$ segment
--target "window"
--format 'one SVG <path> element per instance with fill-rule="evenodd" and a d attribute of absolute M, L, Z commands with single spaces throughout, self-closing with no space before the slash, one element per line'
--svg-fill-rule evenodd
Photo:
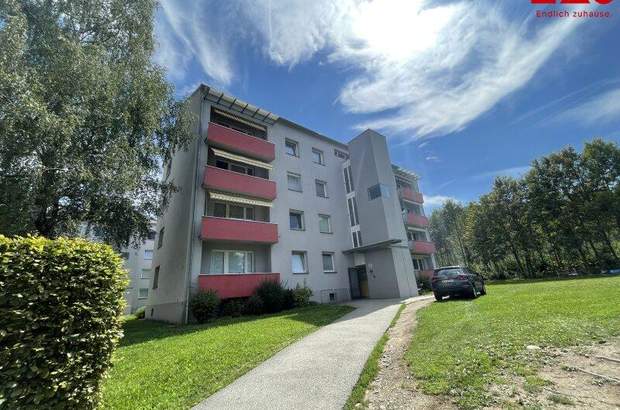
<path fill-rule="evenodd" d="M 153 256 L 153 250 L 144 250 L 144 259 L 147 260 L 152 260 Z"/>
<path fill-rule="evenodd" d="M 319 180 L 315 180 L 316 195 L 319 197 L 327 198 L 327 183 L 323 181 Z"/>
<path fill-rule="evenodd" d="M 147 239 L 152 240 L 154 240 L 156 236 L 156 232 L 153 230 L 149 230 L 148 234 L 147 235 Z"/>
<path fill-rule="evenodd" d="M 337 149 L 334 149 L 334 155 L 339 158 L 342 159 L 346 160 L 349 158 L 348 154 L 344 152 Z"/>
<path fill-rule="evenodd" d="M 409 230 L 408 229 L 407 234 L 408 240 L 413 241 L 426 241 L 427 239 L 426 232 L 423 231 Z"/>
<path fill-rule="evenodd" d="M 254 272 L 254 253 L 250 251 L 236 250 L 212 250 L 210 256 L 209 273 L 213 274 L 230 273 L 243 273 Z"/>
<path fill-rule="evenodd" d="M 361 233 L 360 231 L 354 231 L 356 232 L 352 232 L 352 237 L 354 248 L 360 247 L 362 246 L 362 242 Z"/>
<path fill-rule="evenodd" d="M 140 277 L 142 279 L 148 279 L 150 277 L 151 269 L 145 268 L 143 269 L 142 269 Z"/>
<path fill-rule="evenodd" d="M 148 298 L 148 288 L 140 288 L 139 290 L 138 299 L 144 299 Z"/>
<path fill-rule="evenodd" d="M 358 214 L 357 210 L 357 206 L 355 197 L 352 197 L 347 200 L 351 226 L 354 226 L 359 224 Z"/>
<path fill-rule="evenodd" d="M 305 229 L 304 224 L 303 211 L 298 211 L 292 210 L 289 212 L 290 228 L 292 230 L 303 230 Z"/>
<path fill-rule="evenodd" d="M 294 191 L 302 192 L 301 176 L 297 174 L 289 173 L 287 174 L 288 188 L 288 189 Z"/>
<path fill-rule="evenodd" d="M 164 228 L 160 228 L 162 229 L 159 231 L 158 242 L 158 246 L 157 244 L 158 249 L 162 247 L 164 238 Z"/>
<path fill-rule="evenodd" d="M 243 164 L 234 163 L 229 161 L 217 158 L 215 161 L 215 166 L 219 168 L 228 170 L 239 173 L 250 175 L 254 175 L 254 168 L 250 167 Z"/>
<path fill-rule="evenodd" d="M 323 271 L 331 273 L 335 272 L 334 263 L 334 254 L 331 252 L 322 252 L 322 257 Z"/>
<path fill-rule="evenodd" d="M 344 176 L 346 192 L 350 194 L 353 190 L 354 192 L 354 187 L 352 177 L 352 173 L 351 168 L 352 167 L 348 166 L 343 170 Z"/>
<path fill-rule="evenodd" d="M 130 256 L 129 252 L 121 252 L 121 257 L 126 260 L 129 259 L 129 254 Z"/>
<path fill-rule="evenodd" d="M 292 251 L 292 273 L 307 273 L 306 252 L 300 251 Z"/>
<path fill-rule="evenodd" d="M 324 165 L 324 152 L 318 149 L 314 148 L 312 150 L 312 158 L 313 162 L 317 164 Z"/>
<path fill-rule="evenodd" d="M 372 200 L 380 197 L 389 198 L 390 196 L 389 192 L 389 188 L 387 185 L 381 184 L 377 184 L 367 189 L 368 190 L 369 200 Z"/>
<path fill-rule="evenodd" d="M 424 270 L 425 268 L 425 264 L 423 259 L 412 258 L 413 265 L 415 270 Z"/>
<path fill-rule="evenodd" d="M 319 214 L 319 231 L 322 233 L 332 233 L 331 221 L 331 217 L 328 215 Z"/>
<path fill-rule="evenodd" d="M 223 203 L 215 202 L 213 208 L 213 216 L 217 217 L 226 218 L 238 219 L 251 220 L 255 220 L 254 208 L 239 205 Z"/>
<path fill-rule="evenodd" d="M 160 268 L 158 265 L 155 269 L 154 273 L 152 289 L 157 289 L 158 287 L 158 282 L 159 278 Z"/>
<path fill-rule="evenodd" d="M 287 154 L 292 156 L 299 157 L 299 146 L 297 142 L 292 140 L 286 139 L 285 142 L 285 149 Z"/>

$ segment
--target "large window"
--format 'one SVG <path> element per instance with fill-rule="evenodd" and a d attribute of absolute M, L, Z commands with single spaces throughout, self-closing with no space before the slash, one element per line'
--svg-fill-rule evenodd
<path fill-rule="evenodd" d="M 138 299 L 144 299 L 148 298 L 148 288 L 140 288 L 139 290 Z"/>
<path fill-rule="evenodd" d="M 254 176 L 254 168 L 243 164 L 236 163 L 226 160 L 218 158 L 215 162 L 215 166 L 219 168 L 228 170 L 239 173 L 250 175 Z"/>
<path fill-rule="evenodd" d="M 387 185 L 381 184 L 377 184 L 367 189 L 368 190 L 369 200 L 372 200 L 381 197 L 388 198 L 390 197 L 389 188 Z"/>
<path fill-rule="evenodd" d="M 304 224 L 304 218 L 303 211 L 290 210 L 289 213 L 290 229 L 293 230 L 303 230 L 305 229 Z"/>
<path fill-rule="evenodd" d="M 289 173 L 287 175 L 288 189 L 294 191 L 302 192 L 302 188 L 301 177 L 299 174 Z"/>
<path fill-rule="evenodd" d="M 408 240 L 413 241 L 427 241 L 427 237 L 426 232 L 422 231 L 412 230 L 408 230 L 407 233 Z"/>
<path fill-rule="evenodd" d="M 315 180 L 316 195 L 319 197 L 327 198 L 327 183 L 324 181 L 319 180 Z"/>
<path fill-rule="evenodd" d="M 157 289 L 158 287 L 158 283 L 160 271 L 160 267 L 158 265 L 155 269 L 154 273 L 152 289 Z"/>
<path fill-rule="evenodd" d="M 314 148 L 312 150 L 312 156 L 313 162 L 317 164 L 324 165 L 324 152 L 318 149 Z"/>
<path fill-rule="evenodd" d="M 322 233 L 332 233 L 331 218 L 329 215 L 319 214 L 319 231 Z"/>
<path fill-rule="evenodd" d="M 295 141 L 286 138 L 285 143 L 285 149 L 287 154 L 292 156 L 299 157 L 299 144 Z"/>
<path fill-rule="evenodd" d="M 334 257 L 334 253 L 330 252 L 322 252 L 322 257 L 323 271 L 327 273 L 334 273 L 335 271 Z"/>
<path fill-rule="evenodd" d="M 308 272 L 307 263 L 306 252 L 302 251 L 292 251 L 292 273 L 296 273 L 299 274 Z"/>
<path fill-rule="evenodd" d="M 356 201 L 355 197 L 352 197 L 347 200 L 351 226 L 354 226 L 359 224 L 358 214 Z"/>
<path fill-rule="evenodd" d="M 209 273 L 215 274 L 222 273 L 243 273 L 254 272 L 254 253 L 250 251 L 234 250 L 212 250 L 210 257 Z"/>
<path fill-rule="evenodd" d="M 254 208 L 245 206 L 225 203 L 215 202 L 213 205 L 213 216 L 217 217 L 237 219 L 255 220 Z"/>

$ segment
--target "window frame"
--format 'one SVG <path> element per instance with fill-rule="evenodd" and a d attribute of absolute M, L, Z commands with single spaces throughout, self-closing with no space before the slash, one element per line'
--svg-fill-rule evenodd
<path fill-rule="evenodd" d="M 300 157 L 300 147 L 299 142 L 296 141 L 289 138 L 285 138 L 285 151 L 287 155 L 298 158 Z M 293 152 L 292 154 L 288 152 L 288 146 L 289 144 L 293 146 Z"/>
<path fill-rule="evenodd" d="M 305 231 L 306 225 L 305 227 L 305 222 L 304 211 L 293 209 L 289 209 L 289 229 L 293 231 Z M 291 214 L 295 214 L 299 215 L 300 223 L 301 228 L 295 228 L 291 227 Z"/>
<path fill-rule="evenodd" d="M 323 251 L 321 252 L 322 260 L 322 264 L 323 272 L 326 273 L 337 273 L 337 272 L 335 264 L 335 252 Z M 331 270 L 327 270 L 325 269 L 324 258 L 325 256 L 329 256 L 331 260 Z"/>
<path fill-rule="evenodd" d="M 256 209 L 252 206 L 248 206 L 241 204 L 233 204 L 217 200 L 213 202 L 213 217 L 231 219 L 237 220 L 252 221 L 256 221 Z M 231 217 L 230 208 L 231 206 L 243 208 L 243 218 L 237 218 Z M 215 207 L 218 205 L 224 205 L 225 209 L 225 217 L 215 215 Z M 252 211 L 253 218 L 248 218 L 248 209 L 251 209 Z"/>
<path fill-rule="evenodd" d="M 211 249 L 209 257 L 209 275 L 235 275 L 248 274 L 255 273 L 255 251 L 232 249 Z M 229 253 L 244 253 L 244 272 L 230 272 L 230 258 Z M 223 272 L 212 272 L 212 265 L 213 257 L 215 253 L 223 254 Z M 251 262 L 249 265 L 248 262 L 251 258 Z M 247 255 L 251 255 L 250 259 Z"/>
<path fill-rule="evenodd" d="M 318 214 L 319 222 L 319 232 L 322 233 L 327 234 L 331 234 L 333 233 L 333 229 L 331 221 L 331 215 L 325 214 Z M 327 220 L 328 230 L 329 231 L 325 231 L 321 230 L 321 221 L 323 217 Z"/>
<path fill-rule="evenodd" d="M 325 156 L 324 151 L 321 150 L 313 147 L 312 150 L 312 159 L 313 163 L 320 165 L 325 165 Z M 318 155 L 318 163 L 316 160 L 315 155 Z"/>
<path fill-rule="evenodd" d="M 292 172 L 287 172 L 287 187 L 289 191 L 298 192 L 303 192 L 303 187 L 301 174 L 299 174 Z M 299 190 L 291 188 L 289 177 L 297 178 L 299 181 Z"/>
<path fill-rule="evenodd" d="M 138 299 L 141 300 L 148 299 L 149 288 L 139 288 L 138 291 Z M 142 290 L 146 290 L 146 296 L 141 296 L 141 291 L 144 291 Z"/>
<path fill-rule="evenodd" d="M 291 270 L 292 274 L 308 274 L 309 272 L 307 253 L 307 251 L 296 250 L 292 250 L 294 251 L 291 251 Z M 300 255 L 302 258 L 302 264 L 304 271 L 300 272 L 295 272 L 293 268 L 293 259 L 294 255 Z"/>
<path fill-rule="evenodd" d="M 327 186 L 327 182 L 322 180 L 316 179 L 315 180 L 315 192 L 317 197 L 324 198 L 329 198 Z M 323 189 L 323 194 L 325 195 L 319 195 L 318 188 L 319 185 L 322 185 Z"/>

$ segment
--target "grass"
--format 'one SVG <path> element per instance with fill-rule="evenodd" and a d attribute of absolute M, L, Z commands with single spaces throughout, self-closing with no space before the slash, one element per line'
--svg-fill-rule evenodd
<path fill-rule="evenodd" d="M 451 300 L 441 303 L 435 303 L 418 313 L 418 324 L 406 358 L 423 391 L 429 394 L 444 394 L 453 396 L 461 408 L 479 408 L 490 402 L 486 388 L 490 382 L 502 382 L 501 373 L 506 371 L 526 378 L 526 385 L 533 389 L 541 388 L 542 381 L 536 377 L 536 361 L 526 353 L 525 347 L 531 344 L 543 347 L 559 347 L 593 342 L 620 334 L 620 277 L 488 285 L 488 295 L 475 300 Z"/>
<path fill-rule="evenodd" d="M 128 320 L 124 322 L 125 335 L 113 357 L 113 367 L 103 387 L 103 398 L 101 407 L 105 409 L 169 409 L 188 408 L 222 388 L 286 346 L 351 311 L 352 307 L 333 305 L 316 305 L 267 316 L 218 319 L 210 324 L 179 326 L 150 321 Z"/>
<path fill-rule="evenodd" d="M 548 396 L 548 400 L 558 404 L 569 405 L 575 405 L 575 401 L 569 397 L 564 395 L 554 393 Z"/>
<path fill-rule="evenodd" d="M 358 403 L 365 407 L 365 402 L 364 398 L 367 387 L 374 379 L 378 373 L 379 369 L 378 363 L 388 339 L 388 331 L 397 321 L 405 307 L 405 304 L 401 304 L 388 329 L 379 340 L 375 346 L 366 362 L 358 380 L 352 391 L 352 392 L 344 406 L 344 410 L 348 410 L 355 409 Z"/>

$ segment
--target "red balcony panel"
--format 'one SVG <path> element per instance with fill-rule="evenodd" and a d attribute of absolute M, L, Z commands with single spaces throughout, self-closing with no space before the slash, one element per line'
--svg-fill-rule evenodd
<path fill-rule="evenodd" d="M 416 213 L 407 213 L 406 219 L 406 223 L 409 225 L 421 227 L 427 227 L 429 224 L 428 218 L 424 216 L 415 214 Z"/>
<path fill-rule="evenodd" d="M 208 127 L 207 140 L 208 143 L 237 153 L 265 161 L 270 162 L 275 159 L 275 148 L 274 144 L 268 141 L 252 136 L 243 133 L 221 125 L 210 122 Z"/>
<path fill-rule="evenodd" d="M 410 241 L 410 248 L 413 253 L 424 254 L 432 254 L 436 252 L 436 250 L 435 246 L 433 242 L 421 241 Z"/>
<path fill-rule="evenodd" d="M 278 242 L 278 238 L 277 225 L 272 223 L 212 217 L 204 217 L 202 221 L 201 234 L 201 239 L 206 240 L 216 240 L 236 242 L 274 244 Z"/>
<path fill-rule="evenodd" d="M 227 192 L 231 192 L 269 200 L 274 200 L 276 197 L 276 185 L 274 181 L 235 172 L 211 166 L 206 166 L 202 185 L 206 188 Z"/>
<path fill-rule="evenodd" d="M 199 290 L 214 289 L 222 299 L 229 298 L 246 297 L 250 296 L 261 282 L 266 281 L 274 281 L 279 282 L 280 278 L 279 273 L 248 273 L 244 274 L 203 274 L 198 277 Z"/>
<path fill-rule="evenodd" d="M 422 193 L 413 191 L 411 188 L 401 188 L 399 191 L 401 198 L 414 202 L 419 203 L 423 203 L 423 197 Z"/>

